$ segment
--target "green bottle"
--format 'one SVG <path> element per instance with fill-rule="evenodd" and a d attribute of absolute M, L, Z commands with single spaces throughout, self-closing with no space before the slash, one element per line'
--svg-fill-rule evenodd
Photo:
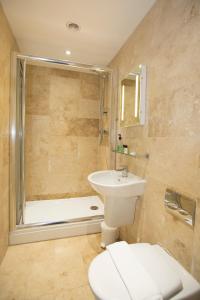
<path fill-rule="evenodd" d="M 117 147 L 116 151 L 120 153 L 123 153 L 124 151 L 123 143 L 122 142 L 122 138 L 121 134 L 118 134 L 118 140 Z"/>

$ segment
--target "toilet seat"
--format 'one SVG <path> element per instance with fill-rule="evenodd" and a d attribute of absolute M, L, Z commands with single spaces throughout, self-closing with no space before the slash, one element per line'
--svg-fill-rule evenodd
<path fill-rule="evenodd" d="M 122 280 L 107 250 L 95 257 L 90 266 L 89 271 L 89 282 L 92 290 L 97 300 L 130 300 L 130 296 L 127 290 L 125 285 Z M 200 300 L 200 286 L 196 280 L 172 257 L 160 247 L 162 254 L 164 253 L 165 258 L 167 263 L 173 265 L 176 269 L 179 275 L 182 282 L 183 288 L 180 292 L 171 298 L 169 299 L 178 300 L 188 299 L 193 300 Z M 148 244 L 135 244 L 129 245 L 132 249 L 140 247 L 144 249 Z M 156 246 L 157 248 L 160 246 Z"/>

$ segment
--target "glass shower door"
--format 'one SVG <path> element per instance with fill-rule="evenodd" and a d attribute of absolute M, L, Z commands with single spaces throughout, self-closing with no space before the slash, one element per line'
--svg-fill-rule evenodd
<path fill-rule="evenodd" d="M 16 158 L 16 180 L 15 184 L 16 192 L 16 225 L 23 224 L 24 215 L 23 217 L 25 200 L 24 177 L 24 103 L 25 91 L 24 87 L 25 67 L 25 62 L 17 58 L 17 65 L 16 88 L 16 154 L 15 152 Z"/>

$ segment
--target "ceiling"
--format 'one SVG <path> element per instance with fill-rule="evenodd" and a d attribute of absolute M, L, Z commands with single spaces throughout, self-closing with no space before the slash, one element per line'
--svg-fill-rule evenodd
<path fill-rule="evenodd" d="M 88 64 L 107 65 L 117 53 L 127 39 L 152 6 L 155 0 L 0 0 L 11 27 L 22 53 L 53 58 L 65 59 Z M 73 32 L 66 28 L 66 22 L 74 22 L 79 24 L 81 28 L 79 32 Z M 66 48 L 72 51 L 69 57 L 65 53 Z"/>

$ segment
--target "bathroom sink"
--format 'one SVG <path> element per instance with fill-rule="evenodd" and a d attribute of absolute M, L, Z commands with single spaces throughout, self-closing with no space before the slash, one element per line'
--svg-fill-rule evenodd
<path fill-rule="evenodd" d="M 147 181 L 131 173 L 127 172 L 127 176 L 123 177 L 124 172 L 112 170 L 105 170 L 103 171 L 99 171 L 92 173 L 88 176 L 88 180 L 95 191 L 102 195 L 104 198 L 104 220 L 101 224 L 102 236 L 101 245 L 104 249 L 108 244 L 114 243 L 117 239 L 119 234 L 119 227 L 124 225 L 133 224 L 134 218 L 136 203 L 140 196 L 144 193 L 145 182 Z"/>
<path fill-rule="evenodd" d="M 104 196 L 112 196 L 116 198 L 120 197 L 129 197 L 133 196 L 134 197 L 142 195 L 144 192 L 145 180 L 129 172 L 127 177 L 122 177 L 122 172 L 113 170 L 107 170 L 103 171 L 99 171 L 92 173 L 88 176 L 88 180 L 95 191 L 99 193 Z"/>

